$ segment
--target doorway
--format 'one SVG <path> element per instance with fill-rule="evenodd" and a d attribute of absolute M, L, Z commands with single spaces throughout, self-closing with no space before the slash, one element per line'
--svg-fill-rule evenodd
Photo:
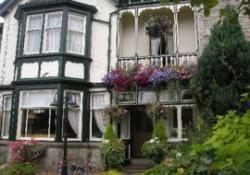
<path fill-rule="evenodd" d="M 152 137 L 153 128 L 153 124 L 152 121 L 147 115 L 143 109 L 133 109 L 135 110 L 131 111 L 131 154 L 132 158 L 142 158 L 143 156 L 141 150 L 142 145 Z"/>

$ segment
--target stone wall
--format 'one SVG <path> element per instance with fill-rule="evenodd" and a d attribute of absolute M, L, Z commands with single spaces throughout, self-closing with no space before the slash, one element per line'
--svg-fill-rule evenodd
<path fill-rule="evenodd" d="M 99 143 L 90 142 L 88 143 L 68 143 L 67 156 L 69 161 L 73 163 L 73 162 L 79 165 L 86 165 L 89 159 L 91 166 L 99 169 L 103 168 L 103 165 L 101 159 L 101 155 L 99 147 Z M 55 172 L 57 163 L 63 159 L 63 143 L 50 143 L 46 142 L 48 143 L 42 143 L 47 146 L 46 155 L 38 162 L 39 166 L 39 169 L 41 169 L 46 172 Z M 5 163 L 10 162 L 10 150 L 8 147 L 9 141 L 0 141 L 0 159 Z"/>
<path fill-rule="evenodd" d="M 237 7 L 238 3 L 234 0 L 220 0 L 220 3 L 216 7 L 212 9 L 209 16 L 207 17 L 204 16 L 202 10 L 200 13 L 199 12 L 197 18 L 199 19 L 197 20 L 198 26 L 198 31 L 199 49 L 199 53 L 201 54 L 204 48 L 207 44 L 211 35 L 211 29 L 213 28 L 214 24 L 218 22 L 220 18 L 220 10 L 228 4 L 230 3 L 231 4 Z M 241 14 L 239 18 L 243 30 L 247 39 L 250 40 L 250 19 L 246 16 Z"/>

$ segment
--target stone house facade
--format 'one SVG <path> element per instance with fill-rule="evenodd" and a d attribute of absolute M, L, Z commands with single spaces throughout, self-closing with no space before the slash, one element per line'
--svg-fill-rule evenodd
<path fill-rule="evenodd" d="M 179 4 L 162 4 L 154 0 L 150 1 L 140 0 L 130 1 L 124 6 L 119 6 L 112 0 L 64 0 L 50 1 L 6 0 L 1 4 L 0 15 L 4 17 L 0 58 L 0 98 L 1 130 L 0 153 L 7 162 L 9 157 L 8 143 L 15 140 L 28 140 L 32 138 L 43 142 L 48 145 L 47 158 L 43 162 L 45 167 L 53 168 L 53 163 L 62 159 L 63 119 L 66 115 L 69 127 L 69 154 L 80 157 L 83 161 L 89 160 L 97 166 L 101 166 L 100 153 L 98 147 L 106 125 L 109 120 L 104 111 L 105 107 L 113 103 L 126 107 L 129 111 L 129 116 L 115 126 L 120 138 L 126 143 L 126 159 L 129 163 L 131 159 L 141 157 L 140 146 L 152 135 L 152 121 L 146 117 L 145 106 L 150 103 L 155 101 L 156 95 L 154 89 L 146 90 L 139 90 L 135 93 L 117 93 L 115 100 L 103 83 L 102 77 L 110 71 L 112 67 L 120 66 L 126 69 L 132 64 L 136 63 L 143 64 L 159 64 L 163 67 L 166 63 L 172 66 L 179 64 L 196 64 L 198 58 L 208 41 L 213 24 L 219 20 L 219 9 L 229 3 L 238 4 L 234 0 L 221 0 L 219 5 L 211 11 L 211 16 L 205 17 L 197 7 L 192 7 L 188 1 L 183 1 Z M 187 124 L 195 122 L 198 112 L 189 89 L 185 87 L 177 90 L 174 98 L 170 100 L 168 90 L 162 92 L 161 103 L 171 108 L 170 117 L 165 121 L 168 129 L 169 142 L 179 142 L 185 140 L 185 131 Z M 166 36 L 160 53 L 152 54 L 152 42 L 145 33 L 145 22 L 156 15 L 167 16 L 172 22 L 172 35 Z M 248 17 L 241 15 L 240 20 L 241 24 L 247 38 L 250 39 L 250 21 Z M 65 97 L 66 93 L 77 104 L 77 108 L 69 108 L 67 115 L 65 113 Z"/>

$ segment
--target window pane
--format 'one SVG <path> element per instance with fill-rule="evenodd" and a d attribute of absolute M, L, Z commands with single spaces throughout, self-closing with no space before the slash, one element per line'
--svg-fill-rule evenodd
<path fill-rule="evenodd" d="M 81 33 L 72 31 L 68 31 L 67 44 L 67 51 L 75 53 L 81 53 L 85 52 L 83 50 L 84 41 L 83 40 L 84 35 Z"/>
<path fill-rule="evenodd" d="M 101 138 L 109 122 L 109 116 L 105 114 L 104 108 L 106 107 L 107 103 L 106 94 L 104 93 L 96 93 L 91 95 L 91 110 L 92 108 L 91 115 L 91 119 L 92 123 L 91 124 L 91 128 L 92 138 Z"/>
<path fill-rule="evenodd" d="M 58 61 L 50 61 L 46 62 L 42 62 L 41 67 L 41 71 L 40 76 L 41 78 L 48 77 L 57 77 L 58 75 L 59 68 L 59 64 Z"/>
<path fill-rule="evenodd" d="M 69 109 L 68 114 L 68 118 L 67 123 L 68 121 L 67 133 L 69 138 L 79 138 L 79 130 L 80 132 L 79 124 L 80 120 L 79 122 L 80 113 L 79 109 Z"/>
<path fill-rule="evenodd" d="M 38 63 L 23 63 L 21 69 L 21 78 L 36 78 L 38 77 L 38 73 L 39 67 Z"/>
<path fill-rule="evenodd" d="M 39 53 L 41 41 L 41 31 L 37 30 L 38 31 L 28 31 L 26 34 L 26 52 L 24 53 Z"/>
<path fill-rule="evenodd" d="M 11 109 L 12 97 L 10 96 L 5 96 L 3 102 L 3 107 L 2 122 L 2 136 L 3 138 L 7 138 L 9 135 L 10 120 L 11 114 Z"/>
<path fill-rule="evenodd" d="M 30 15 L 29 17 L 28 15 L 27 22 L 28 25 L 27 26 L 27 31 L 34 30 L 42 30 L 43 16 L 41 15 Z"/>
<path fill-rule="evenodd" d="M 62 13 L 60 12 L 56 12 L 58 13 L 50 13 L 46 14 L 46 20 L 47 18 L 46 25 L 47 23 L 46 28 L 59 28 L 61 27 L 62 19 Z"/>
<path fill-rule="evenodd" d="M 43 51 L 46 52 L 58 52 L 60 47 L 61 28 L 62 20 L 62 13 L 60 12 L 53 13 L 55 12 L 46 14 L 46 21 L 44 41 Z"/>
<path fill-rule="evenodd" d="M 49 138 L 47 137 L 53 138 L 55 135 L 55 124 L 56 114 L 55 109 L 29 109 L 28 112 L 28 116 L 27 114 L 27 110 L 23 110 L 22 117 L 21 132 L 21 136 L 24 137 L 43 138 Z"/>
<path fill-rule="evenodd" d="M 82 63 L 77 63 L 69 61 L 66 61 L 65 66 L 65 77 L 75 78 L 84 79 L 85 77 L 85 73 L 84 64 Z"/>
<path fill-rule="evenodd" d="M 67 41 L 67 51 L 69 52 L 81 54 L 84 53 L 85 45 L 85 16 L 83 16 L 76 14 L 69 14 L 68 19 L 68 24 Z"/>
<path fill-rule="evenodd" d="M 31 15 L 27 17 L 27 21 L 25 39 L 25 46 L 24 53 L 28 54 L 31 53 L 39 53 L 41 41 L 42 28 L 43 20 L 43 16 L 41 15 Z"/>
<path fill-rule="evenodd" d="M 80 15 L 74 14 L 69 14 L 69 18 L 68 25 L 69 30 L 79 31 L 80 32 L 84 32 L 85 24 L 84 25 L 85 21 L 85 17 Z"/>

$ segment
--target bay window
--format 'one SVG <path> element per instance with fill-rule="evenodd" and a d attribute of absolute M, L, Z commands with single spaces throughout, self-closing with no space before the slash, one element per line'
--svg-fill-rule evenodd
<path fill-rule="evenodd" d="M 43 48 L 43 52 L 58 52 L 60 48 L 60 38 L 61 34 L 62 16 L 62 12 L 53 12 L 51 13 L 47 13 L 45 16 L 45 20 L 44 37 Z"/>
<path fill-rule="evenodd" d="M 90 109 L 91 107 L 90 118 L 90 139 L 93 140 L 100 141 L 106 128 L 109 123 L 109 116 L 105 114 L 105 106 L 106 108 L 109 104 L 109 99 L 107 93 L 103 92 L 96 92 L 91 94 L 91 100 L 90 105 L 91 103 Z"/>
<path fill-rule="evenodd" d="M 55 129 L 57 112 L 57 108 L 51 105 L 55 99 L 57 95 L 57 91 L 55 90 L 41 90 L 37 91 L 33 90 L 35 91 L 21 91 L 20 94 L 19 112 L 18 123 L 18 137 L 21 138 L 26 139 L 33 138 L 43 140 L 53 140 L 55 136 Z"/>
<path fill-rule="evenodd" d="M 69 53 L 78 54 L 84 54 L 85 52 L 86 17 L 87 16 L 72 12 L 67 13 L 68 18 L 63 18 L 63 11 L 56 11 L 54 12 L 49 12 L 29 15 L 27 16 L 25 33 L 24 44 L 24 52 L 23 50 L 24 55 L 46 53 L 58 53 L 61 47 L 64 48 L 62 45 L 66 45 L 66 50 L 61 50 Z M 62 31 L 67 32 L 62 34 L 66 36 L 66 43 L 61 41 Z M 68 19 L 67 26 L 62 26 L 64 20 Z M 67 28 L 63 31 L 62 28 Z"/>
<path fill-rule="evenodd" d="M 1 137 L 5 139 L 8 139 L 9 133 L 10 122 L 11 114 L 11 110 L 12 96 L 10 95 L 4 95 L 3 98 L 2 116 L 2 120 L 1 124 L 2 122 L 1 133 Z"/>
<path fill-rule="evenodd" d="M 67 41 L 67 52 L 79 54 L 84 54 L 85 46 L 85 29 L 86 17 L 82 15 L 70 12 L 68 16 L 68 22 Z"/>

